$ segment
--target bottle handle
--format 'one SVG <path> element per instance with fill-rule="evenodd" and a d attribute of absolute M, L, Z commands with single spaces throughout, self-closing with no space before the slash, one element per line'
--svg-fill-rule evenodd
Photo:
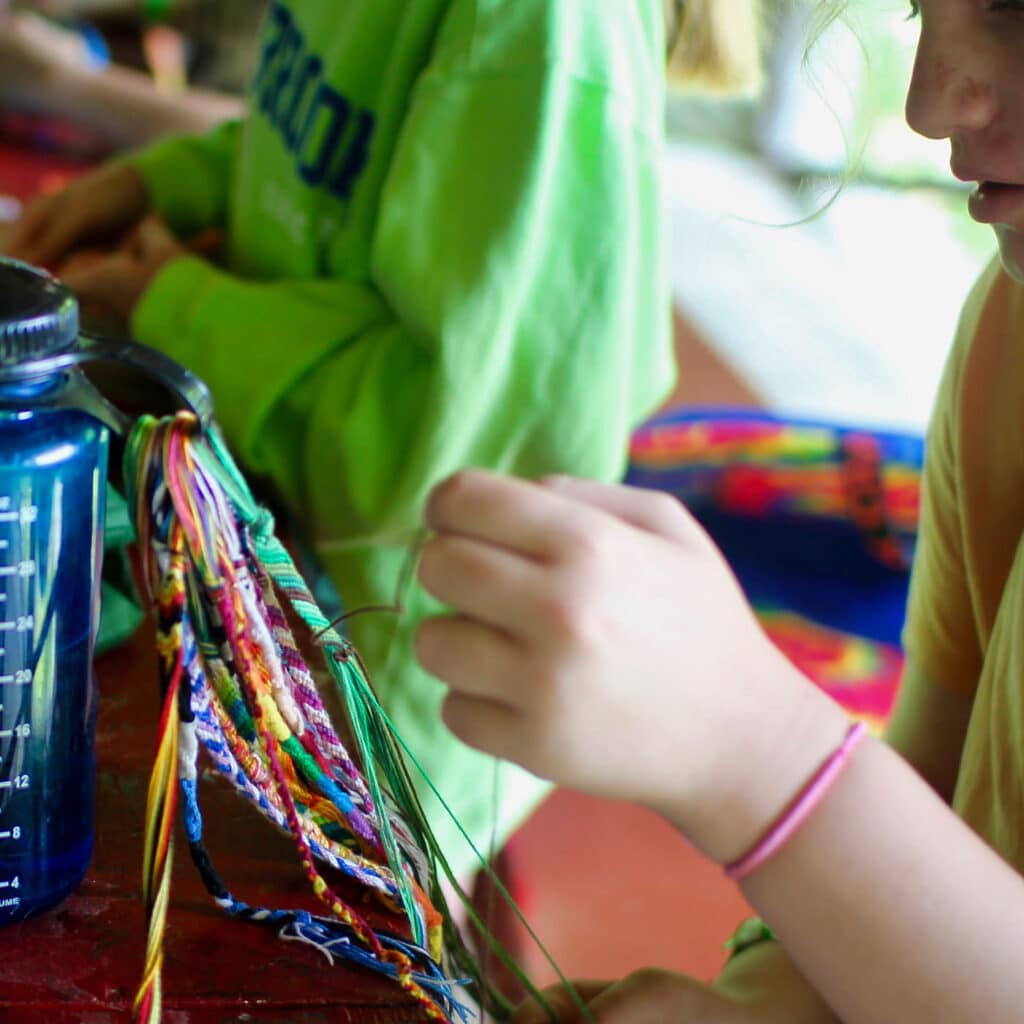
<path fill-rule="evenodd" d="M 204 431 L 212 424 L 213 406 L 211 394 L 203 381 L 180 364 L 159 351 L 126 339 L 112 338 L 82 333 L 77 348 L 38 360 L 27 361 L 5 369 L 5 377 L 24 378 L 68 370 L 68 383 L 55 402 L 62 407 L 79 408 L 93 416 L 120 436 L 126 436 L 140 413 L 153 410 L 144 404 L 138 413 L 127 412 L 117 404 L 116 397 L 139 400 L 141 391 L 157 383 L 164 394 L 145 396 L 166 405 L 168 396 L 172 403 L 193 413 Z M 107 380 L 97 383 L 92 376 L 103 377 L 105 372 Z M 117 373 L 124 370 L 133 371 L 128 377 Z"/>
<path fill-rule="evenodd" d="M 141 374 L 147 381 L 159 384 L 179 407 L 188 410 L 195 416 L 204 431 L 211 426 L 213 418 L 213 403 L 212 396 L 205 382 L 178 362 L 160 351 L 127 339 L 110 338 L 84 333 L 80 335 L 79 351 L 83 357 L 82 363 L 105 364 L 127 368 Z M 100 388 L 93 384 L 105 403 L 113 404 Z M 135 419 L 118 409 L 118 414 L 130 424 Z"/>

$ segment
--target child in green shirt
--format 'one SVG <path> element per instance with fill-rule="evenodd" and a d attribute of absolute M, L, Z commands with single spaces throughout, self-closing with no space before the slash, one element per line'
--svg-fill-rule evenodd
<path fill-rule="evenodd" d="M 251 472 L 268 477 L 298 519 L 350 609 L 391 604 L 418 530 L 419 511 L 431 486 L 460 465 L 484 466 L 526 475 L 560 470 L 612 481 L 622 473 L 630 431 L 667 394 L 673 382 L 660 184 L 666 28 L 663 0 L 331 0 L 277 0 L 265 18 L 247 116 L 203 137 L 170 139 L 94 173 L 26 213 L 9 248 L 31 262 L 56 265 L 90 239 L 138 225 L 129 246 L 65 277 L 81 297 L 127 320 L 136 339 L 169 353 L 208 381 L 228 440 Z M 410 644 L 416 623 L 437 607 L 420 587 L 403 594 L 404 614 L 353 617 L 349 627 L 393 721 L 477 846 L 503 841 L 546 791 L 546 785 L 513 765 L 492 770 L 491 761 L 451 737 L 440 724 L 441 687 L 415 664 Z M 428 814 L 457 873 L 466 878 L 477 862 L 430 793 L 423 792 Z M 224 230 L 223 266 L 188 252 L 182 242 L 211 226 Z"/>

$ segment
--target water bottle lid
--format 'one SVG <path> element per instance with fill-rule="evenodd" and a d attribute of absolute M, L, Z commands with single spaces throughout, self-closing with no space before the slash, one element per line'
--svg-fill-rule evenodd
<path fill-rule="evenodd" d="M 76 347 L 79 331 L 78 304 L 66 287 L 45 271 L 16 260 L 0 257 L 0 368 L 65 352 Z"/>

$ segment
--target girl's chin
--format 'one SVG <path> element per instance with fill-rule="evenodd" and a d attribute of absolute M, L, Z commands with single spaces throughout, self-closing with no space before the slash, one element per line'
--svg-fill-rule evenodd
<path fill-rule="evenodd" d="M 998 241 L 1002 266 L 1008 275 L 1024 285 L 1024 233 L 1003 225 L 996 225 L 994 230 Z"/>

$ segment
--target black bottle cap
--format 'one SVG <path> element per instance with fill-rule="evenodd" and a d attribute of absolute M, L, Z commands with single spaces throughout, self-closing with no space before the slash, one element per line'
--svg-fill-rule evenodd
<path fill-rule="evenodd" d="M 79 330 L 78 304 L 69 290 L 47 272 L 20 261 L 0 257 L 0 369 L 66 352 L 76 347 Z"/>

